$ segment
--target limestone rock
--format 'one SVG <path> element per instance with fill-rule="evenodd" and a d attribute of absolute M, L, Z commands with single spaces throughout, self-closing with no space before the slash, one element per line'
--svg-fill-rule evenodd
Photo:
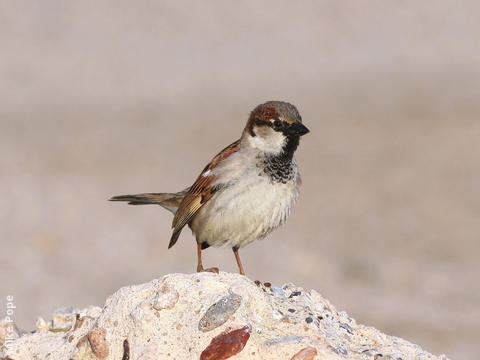
<path fill-rule="evenodd" d="M 305 290 L 290 284 L 279 286 L 254 282 L 243 276 L 224 272 L 219 273 L 172 274 L 145 284 L 122 288 L 108 298 L 103 308 L 91 307 L 82 310 L 64 309 L 56 312 L 50 322 L 39 322 L 40 329 L 35 332 L 19 335 L 12 341 L 2 344 L 0 356 L 16 360 L 44 359 L 55 360 L 180 359 L 334 359 L 447 359 L 444 355 L 437 357 L 404 340 L 383 334 L 374 328 L 358 324 L 344 312 L 339 312 L 315 290 Z"/>

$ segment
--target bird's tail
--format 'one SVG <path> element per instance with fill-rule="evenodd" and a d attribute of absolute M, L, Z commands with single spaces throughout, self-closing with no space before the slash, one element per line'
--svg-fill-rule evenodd
<path fill-rule="evenodd" d="M 111 201 L 125 201 L 129 203 L 127 204 L 134 205 L 157 204 L 175 214 L 179 206 L 189 189 L 189 188 L 177 193 L 145 193 L 133 195 L 125 195 L 115 196 L 109 199 Z"/>

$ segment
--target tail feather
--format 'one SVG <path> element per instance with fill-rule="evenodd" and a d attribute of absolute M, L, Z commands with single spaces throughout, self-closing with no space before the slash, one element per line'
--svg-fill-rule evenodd
<path fill-rule="evenodd" d="M 182 228 L 180 230 L 174 231 L 171 237 L 168 247 L 170 249 L 177 241 L 181 232 Z"/>
<path fill-rule="evenodd" d="M 115 196 L 109 199 L 109 201 L 124 201 L 131 205 L 135 205 L 156 204 L 161 206 L 166 209 L 175 214 L 179 206 L 189 189 L 188 188 L 178 193 L 145 193 L 133 195 L 125 195 Z"/>

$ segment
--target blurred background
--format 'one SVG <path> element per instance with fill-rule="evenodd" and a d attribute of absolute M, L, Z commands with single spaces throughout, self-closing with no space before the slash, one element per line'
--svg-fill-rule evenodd
<path fill-rule="evenodd" d="M 187 229 L 175 247 L 167 251 L 172 216 L 156 206 L 134 207 L 106 201 L 111 196 L 126 193 L 176 191 L 189 186 L 213 155 L 239 137 L 252 107 L 267 100 L 286 100 L 297 106 L 311 132 L 303 138 L 297 156 L 303 179 L 302 196 L 285 227 L 240 252 L 249 278 L 280 284 L 288 282 L 315 289 L 358 321 L 419 344 L 428 351 L 467 360 L 480 352 L 478 337 L 480 325 L 480 162 L 480 30 L 478 1 L 424 1 L 252 1 L 0 1 L 0 270 L 1 296 L 15 296 L 15 319 L 21 328 L 32 329 L 37 315 L 49 318 L 56 307 L 102 305 L 107 296 L 122 286 L 146 282 L 172 272 L 194 272 L 196 264 L 195 241 Z M 228 271 L 238 271 L 230 249 L 210 249 L 204 252 L 204 263 Z"/>

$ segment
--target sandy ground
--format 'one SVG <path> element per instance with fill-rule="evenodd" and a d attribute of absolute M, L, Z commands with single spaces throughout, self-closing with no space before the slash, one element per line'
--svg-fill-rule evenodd
<path fill-rule="evenodd" d="M 249 277 L 278 284 L 288 282 L 316 290 L 360 321 L 414 342 L 435 354 L 444 353 L 455 359 L 469 359 L 480 352 L 478 337 L 480 318 L 480 220 L 480 104 L 479 4 L 471 0 L 458 3 L 443 1 L 366 1 L 344 2 L 333 0 L 294 5 L 290 2 L 149 2 L 110 1 L 102 2 L 21 1 L 0 3 L 0 197 L 0 271 L 1 296 L 14 295 L 18 326 L 30 329 L 37 315 L 47 316 L 59 306 L 101 304 L 106 296 L 122 286 L 144 282 L 171 272 L 192 272 L 195 267 L 195 242 L 186 230 L 175 247 L 167 251 L 171 214 L 157 207 L 131 207 L 105 200 L 115 194 L 155 191 L 177 191 L 189 185 L 216 152 L 239 137 L 250 110 L 259 103 L 270 99 L 287 100 L 297 105 L 311 133 L 304 138 L 297 154 L 304 182 L 301 198 L 286 226 L 240 252 Z M 205 264 L 236 271 L 233 255 L 229 249 L 210 249 L 205 252 Z"/>

